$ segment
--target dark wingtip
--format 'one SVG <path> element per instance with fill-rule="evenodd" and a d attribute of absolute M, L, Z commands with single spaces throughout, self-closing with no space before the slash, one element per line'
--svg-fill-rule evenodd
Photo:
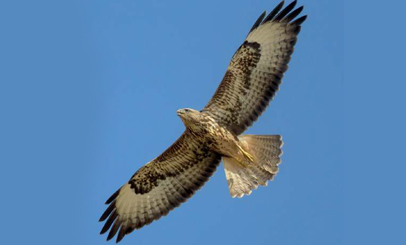
<path fill-rule="evenodd" d="M 109 233 L 107 239 L 107 241 L 111 240 L 116 234 L 118 230 L 120 227 L 121 222 L 117 219 L 114 224 Z"/>
<path fill-rule="evenodd" d="M 294 0 L 288 5 L 284 8 L 283 8 L 285 1 L 281 1 L 266 17 L 266 11 L 261 14 L 250 30 L 248 34 L 248 35 L 259 26 L 264 23 L 272 21 L 273 22 L 284 22 L 288 23 L 292 21 L 293 19 L 294 21 L 289 25 L 299 25 L 305 21 L 306 20 L 306 16 L 301 17 L 296 20 L 294 20 L 297 16 L 301 13 L 304 8 L 305 7 L 301 6 L 293 11 L 297 3 L 297 0 Z"/>
<path fill-rule="evenodd" d="M 125 234 L 125 229 L 123 226 L 121 227 L 116 240 L 116 243 L 119 243 L 124 237 L 126 233 Z"/>
<path fill-rule="evenodd" d="M 109 204 L 114 200 L 115 200 L 118 195 L 119 195 L 120 189 L 119 189 L 111 196 L 110 197 L 105 203 L 105 204 Z"/>
<path fill-rule="evenodd" d="M 125 235 L 118 235 L 116 241 L 116 243 L 118 243 L 123 239 Z"/>
<path fill-rule="evenodd" d="M 129 234 L 125 231 L 127 230 L 123 228 L 125 227 L 121 227 L 119 232 L 118 233 L 116 241 L 116 243 L 119 243 L 124 238 L 126 234 Z"/>
<path fill-rule="evenodd" d="M 282 8 L 284 4 L 284 1 L 281 1 L 270 13 L 264 20 L 264 23 L 271 21 L 272 21 L 272 20 L 275 16 Z"/>
<path fill-rule="evenodd" d="M 298 26 L 302 24 L 307 18 L 307 15 L 305 15 L 297 19 L 291 23 L 289 24 L 292 25 L 298 25 Z"/>
<path fill-rule="evenodd" d="M 103 234 L 107 232 L 110 228 L 113 222 L 117 218 L 117 214 L 115 210 L 114 209 L 106 222 L 103 227 L 100 233 L 101 234 Z"/>
<path fill-rule="evenodd" d="M 116 201 L 112 202 L 102 215 L 99 220 L 99 222 L 101 222 L 105 220 L 112 212 L 115 208 L 115 202 Z"/>
<path fill-rule="evenodd" d="M 282 21 L 289 22 L 291 21 L 299 15 L 302 11 L 304 7 L 302 6 L 298 8 L 297 9 L 290 13 L 285 17 L 282 20 Z"/>
<path fill-rule="evenodd" d="M 264 11 L 258 18 L 250 30 L 248 34 L 249 34 L 260 25 L 266 14 L 266 11 Z"/>
<path fill-rule="evenodd" d="M 297 0 L 296 0 L 292 2 L 287 6 L 280 12 L 279 13 L 273 20 L 274 21 L 279 21 L 283 19 L 296 5 L 297 4 Z"/>

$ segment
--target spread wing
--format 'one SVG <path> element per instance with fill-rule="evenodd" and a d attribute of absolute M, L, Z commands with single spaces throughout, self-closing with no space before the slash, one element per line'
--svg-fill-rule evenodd
<path fill-rule="evenodd" d="M 270 101 L 278 90 L 284 73 L 287 69 L 290 58 L 297 40 L 297 36 L 300 31 L 301 25 L 305 20 L 306 16 L 295 19 L 303 9 L 303 6 L 293 10 L 297 2 L 294 1 L 281 11 L 284 2 L 282 2 L 265 18 L 265 12 L 261 15 L 252 28 L 245 41 L 236 52 L 233 56 L 225 75 L 215 94 L 203 110 L 203 112 L 208 114 L 217 120 L 222 126 L 226 127 L 237 135 L 241 134 L 248 127 L 252 125 L 266 108 Z"/>
<path fill-rule="evenodd" d="M 147 164 L 138 170 L 126 184 L 125 184 L 107 200 L 106 204 L 110 204 L 107 209 L 101 217 L 100 221 L 107 220 L 101 232 L 101 235 L 111 228 L 107 240 L 110 240 L 118 231 L 117 243 L 126 235 L 130 233 L 135 229 L 138 229 L 165 215 L 185 201 L 208 180 L 215 170 L 219 163 L 221 158 L 219 154 L 209 151 L 205 146 L 193 139 L 187 130 L 176 142 L 157 158 Z"/>

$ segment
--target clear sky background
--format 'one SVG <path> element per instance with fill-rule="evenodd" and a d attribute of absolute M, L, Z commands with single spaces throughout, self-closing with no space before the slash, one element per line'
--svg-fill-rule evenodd
<path fill-rule="evenodd" d="M 241 43 L 258 16 L 265 10 L 271 11 L 279 1 L 144 1 L 132 0 L 2 1 L 0 5 L 0 132 L 1 244 L 106 244 L 105 237 L 98 234 L 103 225 L 97 221 L 106 207 L 103 202 L 115 191 L 140 167 L 164 151 L 185 129 L 176 113 L 177 109 L 186 107 L 201 109 L 211 97 L 222 78 L 232 55 Z M 187 202 L 164 218 L 125 237 L 122 244 L 404 244 L 405 219 L 404 146 L 405 105 L 404 48 L 403 3 L 382 5 L 375 1 L 350 1 L 345 6 L 342 1 L 300 0 L 299 5 L 305 5 L 304 14 L 308 15 L 280 91 L 266 112 L 247 132 L 253 134 L 281 134 L 284 138 L 283 156 L 279 174 L 266 188 L 261 187 L 244 199 L 232 199 L 229 194 L 222 164 L 207 184 Z"/>

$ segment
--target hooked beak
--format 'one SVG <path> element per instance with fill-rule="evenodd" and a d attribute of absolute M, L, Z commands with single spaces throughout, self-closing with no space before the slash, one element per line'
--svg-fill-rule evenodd
<path fill-rule="evenodd" d="M 177 115 L 180 116 L 185 113 L 184 112 L 182 109 L 178 109 L 180 110 L 177 110 Z"/>

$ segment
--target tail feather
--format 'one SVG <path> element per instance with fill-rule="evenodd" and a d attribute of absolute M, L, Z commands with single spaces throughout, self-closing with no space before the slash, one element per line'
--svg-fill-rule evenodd
<path fill-rule="evenodd" d="M 248 150 L 256 159 L 256 163 L 263 167 L 268 171 L 274 174 L 278 173 L 278 166 L 281 161 L 280 157 L 283 153 L 281 149 L 283 145 L 282 136 L 278 135 L 243 135 L 238 137 L 247 143 Z"/>
<path fill-rule="evenodd" d="M 250 195 L 253 189 L 257 189 L 258 185 L 266 186 L 268 180 L 272 180 L 278 171 L 278 165 L 281 161 L 279 157 L 283 154 L 281 148 L 283 144 L 281 135 L 243 135 L 238 137 L 245 146 L 245 150 L 254 157 L 254 161 L 246 166 L 240 164 L 233 158 L 223 157 L 225 172 L 229 187 L 230 193 L 232 197 L 241 197 L 244 195 Z"/>

